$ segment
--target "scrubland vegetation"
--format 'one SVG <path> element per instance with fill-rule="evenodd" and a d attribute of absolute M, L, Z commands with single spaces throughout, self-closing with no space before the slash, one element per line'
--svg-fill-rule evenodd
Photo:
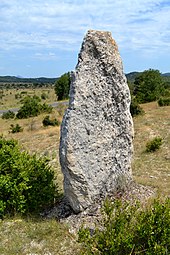
<path fill-rule="evenodd" d="M 132 204 L 128 202 L 122 203 L 119 199 L 113 204 L 106 200 L 102 210 L 102 222 L 91 235 L 88 229 L 83 228 L 79 231 L 79 235 L 74 235 L 69 232 L 69 226 L 54 219 L 46 219 L 40 216 L 39 212 L 52 206 L 62 194 L 62 177 L 58 156 L 60 124 L 66 105 L 60 104 L 48 114 L 43 111 L 22 118 L 18 118 L 9 112 L 6 117 L 0 119 L 0 133 L 1 137 L 0 150 L 0 211 L 2 220 L 0 222 L 0 253 L 5 255 L 18 254 L 24 255 L 33 254 L 43 255 L 48 254 L 85 254 L 89 255 L 104 254 L 129 254 L 165 255 L 170 253 L 170 184 L 170 105 L 162 102 L 160 106 L 159 100 L 169 101 L 169 84 L 160 78 L 159 72 L 152 70 L 143 73 L 139 77 L 129 82 L 133 99 L 133 107 L 131 104 L 131 111 L 134 117 L 134 156 L 132 165 L 134 180 L 138 183 L 149 186 L 159 194 L 159 199 L 150 200 L 145 204 L 136 202 Z M 31 90 L 32 89 L 3 89 L 0 109 L 6 109 L 17 107 L 22 108 L 26 99 L 39 97 L 38 106 L 56 101 L 56 89 L 52 88 L 45 89 L 41 88 Z M 11 132 L 20 127 L 23 132 Z M 152 87 L 152 91 L 148 92 L 151 84 L 158 84 Z M 64 95 L 63 99 L 68 97 L 63 89 Z M 147 92 L 147 98 L 142 94 Z"/>
<path fill-rule="evenodd" d="M 102 213 L 103 213 L 102 221 L 99 227 L 95 229 L 92 237 L 89 229 L 83 228 L 79 230 L 79 242 L 81 242 L 83 247 L 81 254 L 91 255 L 108 254 L 120 255 L 125 254 L 125 255 L 134 254 L 145 254 L 149 255 L 168 254 L 170 249 L 170 229 L 169 231 L 170 223 L 169 209 L 170 207 L 170 200 L 160 201 L 157 199 L 152 202 L 152 204 L 148 205 L 144 208 L 141 207 L 139 203 L 135 203 L 131 204 L 128 202 L 121 202 L 120 200 L 116 200 L 113 204 L 106 200 L 104 204 Z"/>
<path fill-rule="evenodd" d="M 22 104 L 22 100 L 27 96 L 34 97 L 32 96 L 37 96 L 41 98 L 43 103 L 52 103 L 56 101 L 56 96 L 54 92 L 54 88 L 55 87 L 51 86 L 47 88 L 46 87 L 42 88 L 8 88 L 4 87 L 3 89 L 0 89 L 0 110 L 7 110 L 11 108 L 20 108 Z"/>
<path fill-rule="evenodd" d="M 0 181 L 0 218 L 4 218 L 6 215 L 13 216 L 17 214 L 24 215 L 30 213 L 40 212 L 44 209 L 50 206 L 54 205 L 54 201 L 59 197 L 58 187 L 55 182 L 54 173 L 48 164 L 48 160 L 44 157 L 45 158 L 37 158 L 35 154 L 31 155 L 24 151 L 21 151 L 16 141 L 12 139 L 6 139 L 2 137 L 0 139 L 0 174 L 1 172 Z"/>

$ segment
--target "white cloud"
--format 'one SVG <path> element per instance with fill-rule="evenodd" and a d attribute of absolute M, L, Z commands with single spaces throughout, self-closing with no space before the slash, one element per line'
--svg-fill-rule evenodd
<path fill-rule="evenodd" d="M 37 0 L 29 0 L 25 1 L 21 0 L 9 0 L 8 1 L 1 0 L 0 7 L 1 11 L 0 22 L 1 29 L 0 36 L 0 49 L 8 50 L 12 48 L 35 48 L 35 50 L 46 48 L 51 49 L 74 50 L 78 51 L 83 36 L 88 29 L 93 29 L 110 30 L 118 43 L 120 48 L 126 50 L 132 49 L 137 50 L 149 50 L 153 52 L 157 51 L 161 46 L 163 50 L 170 50 L 170 4 L 162 0 L 100 0 L 102 1 L 94 0 L 74 0 L 70 1 L 54 0 L 43 1 Z"/>
<path fill-rule="evenodd" d="M 54 60 L 58 59 L 57 55 L 53 52 L 37 52 L 36 54 L 35 52 L 34 58 L 41 60 L 45 60 L 44 61 L 48 60 L 52 61 L 50 60 Z"/>

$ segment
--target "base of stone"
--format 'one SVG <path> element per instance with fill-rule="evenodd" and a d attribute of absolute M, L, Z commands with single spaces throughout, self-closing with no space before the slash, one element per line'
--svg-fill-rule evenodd
<path fill-rule="evenodd" d="M 42 216 L 49 219 L 50 218 L 55 218 L 59 221 L 68 224 L 70 232 L 76 234 L 78 230 L 82 225 L 82 224 L 87 227 L 92 231 L 93 231 L 97 223 L 100 223 L 101 219 L 101 212 L 102 202 L 97 204 L 98 203 L 94 204 L 84 211 L 78 214 L 75 214 L 72 209 L 69 205 L 67 200 L 64 197 L 51 211 L 45 212 Z M 109 197 L 112 201 L 119 198 L 124 201 L 130 201 L 132 202 L 137 200 L 144 204 L 146 203 L 148 199 L 154 197 L 156 194 L 156 190 L 155 190 L 150 187 L 144 186 L 140 184 L 134 183 L 136 182 L 131 182 L 131 184 L 126 190 L 118 192 Z"/>

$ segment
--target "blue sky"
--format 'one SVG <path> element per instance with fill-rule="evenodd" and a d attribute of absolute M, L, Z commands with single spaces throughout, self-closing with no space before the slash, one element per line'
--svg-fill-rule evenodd
<path fill-rule="evenodd" d="M 0 0 L 0 75 L 19 75 L 25 77 L 57 77 L 68 71 L 74 70 L 77 63 L 77 58 L 83 38 L 88 29 L 104 30 L 111 31 L 113 37 L 117 42 L 122 59 L 125 73 L 133 71 L 142 71 L 150 68 L 159 69 L 162 73 L 166 72 L 170 72 L 170 0 L 81 0 L 20 0 Z"/>

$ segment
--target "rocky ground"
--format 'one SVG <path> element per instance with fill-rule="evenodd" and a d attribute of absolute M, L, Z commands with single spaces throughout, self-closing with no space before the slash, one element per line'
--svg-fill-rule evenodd
<path fill-rule="evenodd" d="M 82 225 L 88 228 L 92 231 L 94 230 L 95 226 L 101 222 L 101 210 L 102 204 L 101 202 L 94 204 L 84 211 L 78 214 L 75 214 L 67 202 L 65 198 L 63 198 L 58 205 L 51 210 L 52 211 L 45 212 L 43 216 L 47 218 L 55 218 L 59 221 L 68 224 L 70 233 L 76 234 Z M 152 189 L 152 188 L 141 185 L 134 182 L 133 181 L 126 190 L 119 192 L 111 197 L 110 196 L 111 201 L 113 201 L 118 198 L 122 199 L 124 201 L 129 201 L 133 203 L 135 201 L 139 201 L 143 204 L 145 204 L 148 200 L 150 198 L 154 197 L 156 194 L 156 190 Z"/>

